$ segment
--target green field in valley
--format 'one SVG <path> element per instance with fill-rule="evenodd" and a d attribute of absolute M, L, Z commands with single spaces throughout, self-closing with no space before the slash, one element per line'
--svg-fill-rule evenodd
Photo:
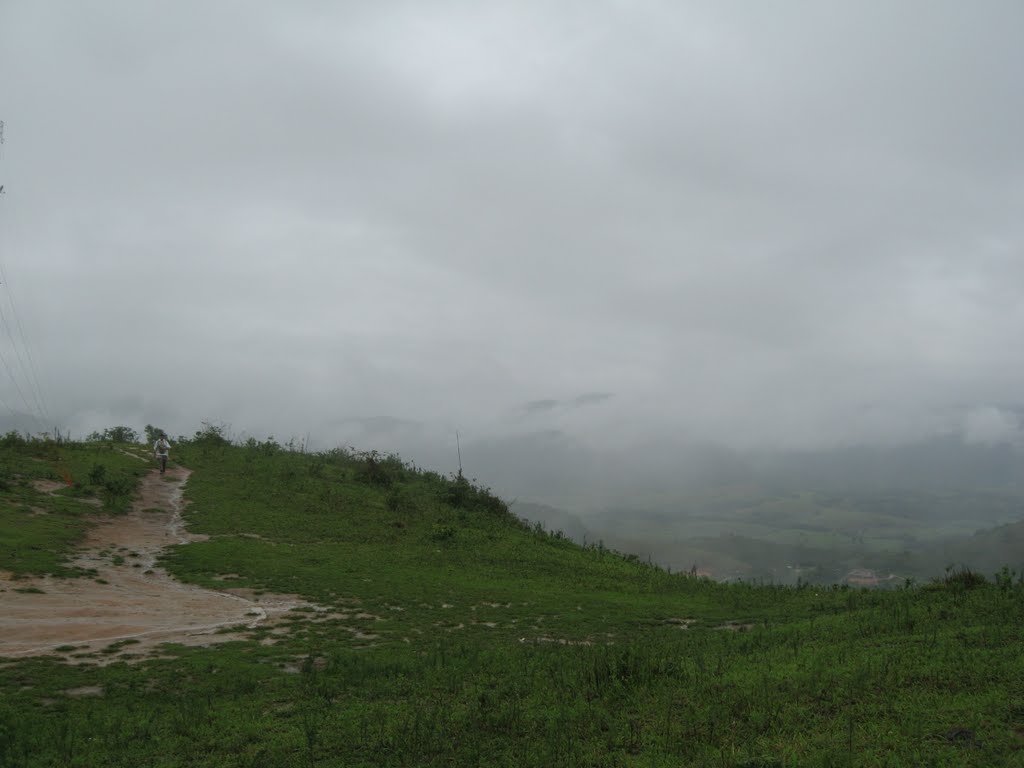
<path fill-rule="evenodd" d="M 1024 520 L 1024 494 L 1014 487 L 999 488 L 862 490 L 846 492 L 804 491 L 784 493 L 769 488 L 715 489 L 676 498 L 619 507 L 580 518 L 590 529 L 590 538 L 604 540 L 616 548 L 637 553 L 675 571 L 696 568 L 718 580 L 749 580 L 794 584 L 799 580 L 826 584 L 840 582 L 854 569 L 869 569 L 884 577 L 889 586 L 901 584 L 907 579 L 925 580 L 941 574 L 948 568 L 966 568 L 991 572 L 1005 566 L 1024 569 L 1024 547 L 1019 546 L 1013 526 Z M 1009 545 L 998 543 L 1009 536 L 1015 539 Z"/>

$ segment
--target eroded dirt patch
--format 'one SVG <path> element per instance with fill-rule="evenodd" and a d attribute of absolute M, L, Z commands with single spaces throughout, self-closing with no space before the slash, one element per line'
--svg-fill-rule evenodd
<path fill-rule="evenodd" d="M 92 686 L 84 686 L 77 688 L 63 690 L 63 693 L 70 698 L 102 697 L 105 692 L 103 687 L 98 685 Z"/>
<path fill-rule="evenodd" d="M 37 491 L 41 493 L 50 494 L 67 487 L 66 483 L 56 481 L 41 479 L 31 480 L 31 486 Z"/>
<path fill-rule="evenodd" d="M 95 577 L 66 580 L 53 578 L 20 579 L 12 585 L 9 573 L 0 575 L 0 616 L 0 656 L 17 657 L 54 653 L 81 656 L 95 652 L 117 641 L 136 640 L 126 649 L 136 655 L 166 641 L 197 646 L 239 638 L 237 633 L 224 633 L 225 628 L 251 629 L 308 603 L 294 596 L 246 594 L 239 590 L 216 591 L 177 582 L 156 563 L 160 552 L 167 546 L 204 540 L 208 537 L 187 533 L 181 514 L 183 488 L 190 472 L 176 467 L 162 477 L 155 469 L 142 480 L 140 495 L 127 515 L 100 518 L 88 534 L 71 565 L 95 571 Z M 43 592 L 25 592 L 30 587 Z"/>
<path fill-rule="evenodd" d="M 753 623 L 748 623 L 737 621 L 728 621 L 723 624 L 714 627 L 711 629 L 719 631 L 744 632 L 754 629 L 756 625 Z"/>

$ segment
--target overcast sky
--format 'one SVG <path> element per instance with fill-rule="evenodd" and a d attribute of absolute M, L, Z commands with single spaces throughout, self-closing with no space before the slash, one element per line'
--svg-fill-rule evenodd
<path fill-rule="evenodd" d="M 113 423 L 159 423 L 173 434 L 193 432 L 203 418 L 229 422 L 235 432 L 400 450 L 419 441 L 479 440 L 551 431 L 593 446 L 638 444 L 667 436 L 737 445 L 805 446 L 910 440 L 959 429 L 968 440 L 1019 439 L 1024 387 L 1024 5 L 1017 0 L 808 2 L 547 1 L 481 2 L 176 2 L 1 0 L 0 5 L 0 118 L 7 124 L 0 159 L 1 302 L 9 323 L 21 320 L 45 395 L 45 421 L 81 434 Z M 0 397 L 16 411 L 35 404 L 11 339 L 0 333 L 0 346 L 13 374 L 0 370 Z"/>

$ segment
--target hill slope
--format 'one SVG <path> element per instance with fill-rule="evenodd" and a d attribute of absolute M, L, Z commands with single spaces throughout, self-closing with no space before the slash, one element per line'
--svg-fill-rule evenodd
<path fill-rule="evenodd" d="M 234 446 L 208 430 L 180 447 L 176 457 L 193 471 L 186 488 L 188 529 L 210 540 L 169 547 L 161 562 L 183 582 L 299 595 L 310 603 L 279 624 L 257 627 L 242 639 L 208 648 L 163 645 L 159 657 L 132 657 L 132 645 L 115 644 L 70 666 L 58 658 L 10 661 L 0 665 L 0 765 L 306 766 L 453 765 L 995 765 L 1020 759 L 1024 667 L 1019 652 L 1024 586 L 1006 574 L 996 585 L 963 573 L 931 586 L 890 592 L 724 585 L 673 574 L 601 548 L 584 548 L 520 523 L 500 500 L 462 480 L 414 470 L 393 459 L 336 452 L 306 456 L 269 443 Z M 59 475 L 60 467 L 75 464 L 74 478 L 89 478 L 94 465 L 118 452 L 109 446 L 6 445 L 0 454 L 6 486 L 0 493 L 4 537 L 30 523 L 31 473 Z M 73 546 L 73 535 L 44 541 L 51 558 L 19 572 L 58 571 Z M 75 480 L 70 492 L 89 494 L 102 486 Z M 11 552 L 0 547 L 0 569 L 11 570 Z"/>

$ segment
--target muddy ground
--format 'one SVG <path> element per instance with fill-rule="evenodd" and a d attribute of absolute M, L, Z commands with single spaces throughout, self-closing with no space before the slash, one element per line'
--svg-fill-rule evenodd
<path fill-rule="evenodd" d="M 304 602 L 292 596 L 256 595 L 246 591 L 226 589 L 217 591 L 180 583 L 156 564 L 163 548 L 205 539 L 187 532 L 181 514 L 188 470 L 171 467 L 163 477 L 154 469 L 141 482 L 141 492 L 130 513 L 123 516 L 97 516 L 72 564 L 97 571 L 95 576 L 75 579 L 39 578 L 13 580 L 9 574 L 0 571 L 0 657 L 20 657 L 45 654 L 69 655 L 73 646 L 75 656 L 95 652 L 117 641 L 134 640 L 128 649 L 134 654 L 151 650 L 164 642 L 204 645 L 240 637 L 237 633 L 224 633 L 223 629 L 233 627 L 243 631 L 274 619 Z"/>

